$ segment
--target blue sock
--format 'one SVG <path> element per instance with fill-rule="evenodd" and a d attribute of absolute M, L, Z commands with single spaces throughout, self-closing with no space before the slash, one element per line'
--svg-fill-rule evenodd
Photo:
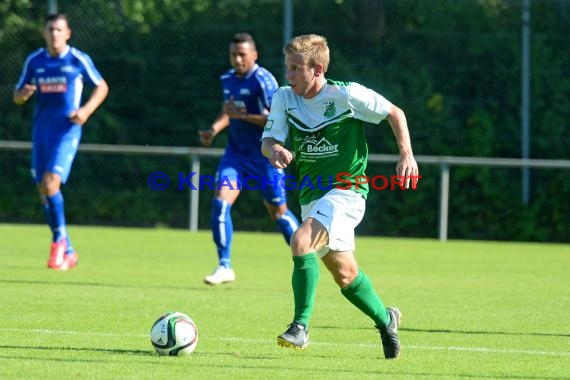
<path fill-rule="evenodd" d="M 298 228 L 299 224 L 298 220 L 293 213 L 288 209 L 276 222 L 285 239 L 286 243 L 290 245 L 291 238 L 296 229 Z"/>
<path fill-rule="evenodd" d="M 51 232 L 52 232 L 52 242 L 56 242 L 55 235 L 52 218 L 50 211 L 49 202 L 48 204 L 47 199 L 44 198 L 46 202 L 41 204 L 43 212 Z"/>
<path fill-rule="evenodd" d="M 70 254 L 74 253 L 74 250 L 71 244 L 71 239 L 70 241 L 69 235 L 66 235 L 66 254 Z"/>
<path fill-rule="evenodd" d="M 233 225 L 230 212 L 232 206 L 225 201 L 215 198 L 212 203 L 212 213 L 211 226 L 213 234 L 213 239 L 216 245 L 220 264 L 221 265 L 227 268 L 231 268 L 231 245 L 233 237 Z"/>
<path fill-rule="evenodd" d="M 63 238 L 67 238 L 66 225 L 64 211 L 64 199 L 62 194 L 59 190 L 57 193 L 52 196 L 47 196 L 47 200 L 49 205 L 49 211 L 52 224 L 52 228 L 54 233 L 54 242 L 56 242 Z"/>

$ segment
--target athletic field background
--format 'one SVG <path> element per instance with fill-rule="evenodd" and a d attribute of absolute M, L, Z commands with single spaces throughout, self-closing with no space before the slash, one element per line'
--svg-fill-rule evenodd
<path fill-rule="evenodd" d="M 277 347 L 276 338 L 292 319 L 291 256 L 280 234 L 236 232 L 233 247 L 237 282 L 216 287 L 203 285 L 203 277 L 211 272 L 217 262 L 210 232 L 191 233 L 185 230 L 68 227 L 80 260 L 77 268 L 68 272 L 57 272 L 46 269 L 50 235 L 45 225 L 0 225 L 0 379 L 375 379 L 570 379 L 570 245 L 499 242 L 450 241 L 445 244 L 435 240 L 358 237 L 356 254 L 362 269 L 367 273 L 387 305 L 397 305 L 403 313 L 400 335 L 403 350 L 399 360 L 385 361 L 374 324 L 343 297 L 322 264 L 315 311 L 310 326 L 311 345 L 303 352 Z M 165 311 L 180 311 L 189 314 L 198 325 L 200 336 L 196 351 L 189 357 L 161 357 L 155 354 L 148 337 L 151 324 Z"/>

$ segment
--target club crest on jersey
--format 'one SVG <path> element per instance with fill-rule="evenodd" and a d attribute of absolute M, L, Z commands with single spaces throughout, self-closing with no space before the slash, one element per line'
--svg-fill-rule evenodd
<path fill-rule="evenodd" d="M 334 101 L 327 101 L 323 103 L 324 113 L 323 112 L 324 117 L 329 118 L 335 116 L 336 112 L 336 107 Z"/>

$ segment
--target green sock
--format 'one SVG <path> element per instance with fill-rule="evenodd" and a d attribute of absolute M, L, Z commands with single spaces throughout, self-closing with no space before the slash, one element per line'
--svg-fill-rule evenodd
<path fill-rule="evenodd" d="M 301 256 L 293 256 L 293 262 L 294 264 L 292 276 L 292 285 L 294 297 L 295 311 L 293 323 L 302 324 L 307 328 L 313 309 L 316 290 L 319 277 L 319 264 L 315 252 Z"/>
<path fill-rule="evenodd" d="M 341 289 L 341 293 L 353 304 L 372 319 L 378 327 L 386 327 L 390 322 L 390 318 L 384 304 L 374 289 L 370 280 L 360 269 L 357 277 L 347 286 Z"/>

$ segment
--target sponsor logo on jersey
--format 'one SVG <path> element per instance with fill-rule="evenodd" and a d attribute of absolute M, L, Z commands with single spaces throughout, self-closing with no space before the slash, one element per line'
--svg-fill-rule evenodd
<path fill-rule="evenodd" d="M 314 134 L 305 137 L 303 141 L 300 145 L 299 150 L 302 155 L 321 156 L 325 156 L 338 155 L 338 144 L 331 144 L 326 138 L 322 137 L 319 138 L 319 134 Z"/>
<path fill-rule="evenodd" d="M 65 76 L 54 76 L 50 77 L 42 77 L 38 78 L 38 83 L 41 93 L 62 93 L 67 91 L 67 80 Z"/>
<path fill-rule="evenodd" d="M 239 94 L 242 95 L 251 95 L 250 89 L 248 88 L 241 88 Z"/>

